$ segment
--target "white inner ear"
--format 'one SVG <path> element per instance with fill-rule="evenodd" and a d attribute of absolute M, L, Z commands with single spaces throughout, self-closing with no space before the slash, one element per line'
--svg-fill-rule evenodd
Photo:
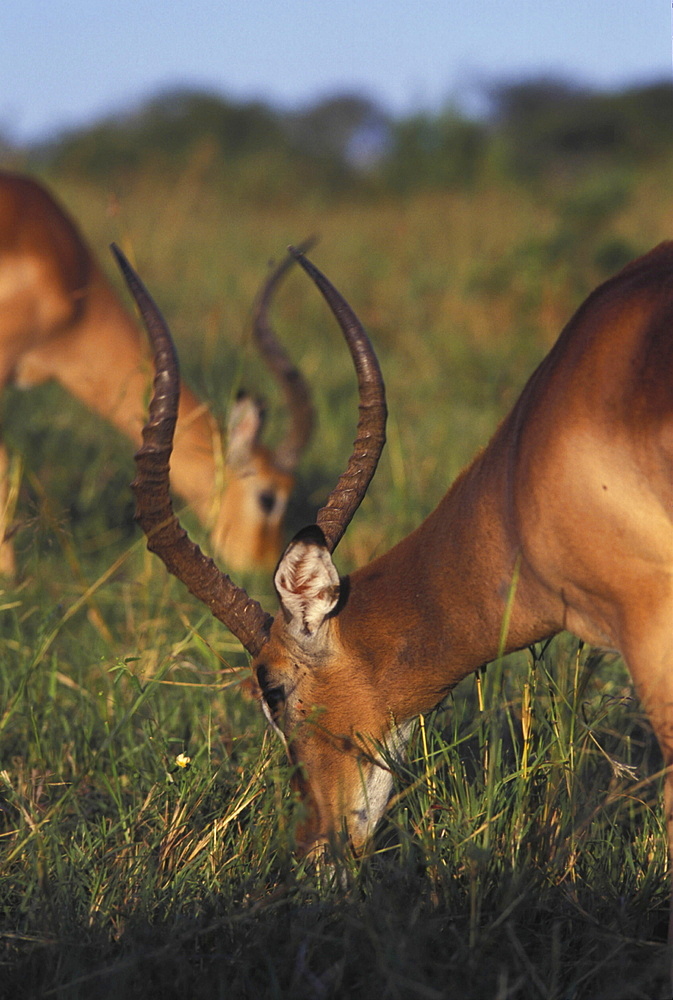
<path fill-rule="evenodd" d="M 227 437 L 227 464 L 234 468 L 243 466 L 249 461 L 261 431 L 262 423 L 262 411 L 256 400 L 249 396 L 243 394 L 234 404 L 231 409 L 228 422 Z"/>
<path fill-rule="evenodd" d="M 337 604 L 340 587 L 338 574 L 327 549 L 323 546 L 312 542 L 294 541 L 287 547 L 276 572 L 274 582 L 286 615 L 295 625 L 299 625 L 304 634 L 313 635 Z"/>

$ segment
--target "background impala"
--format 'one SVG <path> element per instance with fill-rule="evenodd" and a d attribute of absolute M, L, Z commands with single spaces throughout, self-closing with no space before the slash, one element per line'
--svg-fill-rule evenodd
<path fill-rule="evenodd" d="M 139 445 L 148 383 L 148 362 L 136 324 L 124 309 L 71 218 L 41 185 L 26 177 L 0 172 L 0 390 L 10 383 L 26 388 L 52 378 Z M 307 385 L 275 337 L 267 316 L 271 297 L 290 264 L 289 258 L 270 274 L 255 303 L 253 326 L 255 344 L 283 392 L 291 421 L 285 437 L 273 451 L 261 445 L 264 405 L 247 394 L 241 394 L 230 410 L 225 454 L 220 431 L 205 405 L 186 386 L 182 387 L 179 423 L 172 466 L 175 488 L 210 532 L 214 549 L 226 564 L 237 569 L 274 568 L 282 545 L 283 521 L 298 461 L 310 438 L 313 426 L 313 412 Z M 0 572 L 13 573 L 14 561 L 11 543 L 2 541 L 8 522 L 7 451 L 0 442 Z"/>

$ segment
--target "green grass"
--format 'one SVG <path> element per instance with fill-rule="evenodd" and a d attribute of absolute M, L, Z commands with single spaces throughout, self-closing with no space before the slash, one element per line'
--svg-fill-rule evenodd
<path fill-rule="evenodd" d="M 408 761 L 396 766 L 395 794 L 369 858 L 339 862 L 337 873 L 310 870 L 293 857 L 293 827 L 301 807 L 290 796 L 284 756 L 244 690 L 246 659 L 237 643 L 147 554 L 132 521 L 130 448 L 116 434 L 52 386 L 31 393 L 7 392 L 1 404 L 4 435 L 23 463 L 16 543 L 21 577 L 0 594 L 0 994 L 21 997 L 343 997 L 633 1000 L 666 996 L 665 928 L 669 893 L 658 750 L 620 661 L 599 658 L 567 636 L 510 658 L 467 680 L 412 736 Z M 663 178 L 648 177 L 595 233 L 575 233 L 575 249 L 554 265 L 555 249 L 570 225 L 567 201 L 540 203 L 522 192 L 494 190 L 373 205 L 241 207 L 190 180 L 174 192 L 124 192 L 116 215 L 104 216 L 107 193 L 65 187 L 62 192 L 100 251 L 113 238 L 127 241 L 174 329 L 189 377 L 220 414 L 240 381 L 275 396 L 249 347 L 248 312 L 267 259 L 314 230 L 323 236 L 314 258 L 345 293 L 370 329 L 381 358 L 391 413 L 388 446 L 372 489 L 337 555 L 343 571 L 383 550 L 421 520 L 491 431 L 580 298 L 601 278 L 609 240 L 628 241 L 638 253 L 662 238 L 673 204 Z M 274 311 L 279 331 L 313 384 L 321 425 L 303 467 L 303 496 L 292 512 L 291 531 L 323 497 L 347 456 L 356 423 L 353 378 L 332 324 L 313 289 L 297 274 L 286 284 Z M 252 579 L 251 590 L 272 608 L 269 580 Z"/>

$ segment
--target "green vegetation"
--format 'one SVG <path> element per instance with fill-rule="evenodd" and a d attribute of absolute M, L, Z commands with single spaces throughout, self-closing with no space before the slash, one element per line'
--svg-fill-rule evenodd
<path fill-rule="evenodd" d="M 12 388 L 0 401 L 3 435 L 21 462 L 16 541 L 21 578 L 0 590 L 0 953 L 3 995 L 61 998 L 124 997 L 460 998 L 464 1000 L 633 1000 L 666 996 L 665 932 L 669 891 L 657 748 L 620 662 L 596 656 L 567 636 L 508 659 L 465 681 L 416 733 L 371 857 L 340 863 L 337 873 L 309 871 L 292 856 L 295 811 L 282 752 L 245 692 L 246 659 L 237 643 L 147 553 L 132 520 L 130 447 L 53 385 L 25 394 Z M 312 231 L 321 235 L 313 257 L 352 302 L 373 337 L 386 379 L 391 416 L 388 445 L 367 499 L 337 553 L 343 572 L 390 546 L 424 517 L 493 429 L 584 294 L 625 261 L 672 234 L 671 153 L 663 149 L 640 162 L 603 153 L 576 169 L 544 169 L 522 183 L 490 138 L 483 153 L 490 166 L 467 184 L 445 183 L 440 164 L 432 184 L 379 186 L 323 184 L 317 159 L 304 176 L 317 183 L 284 185 L 287 150 L 249 151 L 228 167 L 189 143 L 164 174 L 165 155 L 102 176 L 41 159 L 41 172 L 78 219 L 104 264 L 112 238 L 131 253 L 174 329 L 186 376 L 222 417 L 239 384 L 268 395 L 272 426 L 283 410 L 249 343 L 250 306 L 268 261 Z M 316 291 L 299 272 L 285 284 L 273 308 L 277 329 L 314 388 L 319 419 L 289 530 L 309 520 L 348 456 L 356 419 L 354 380 L 347 355 Z M 269 580 L 251 579 L 251 590 L 272 608 Z M 407 132 L 407 150 L 424 135 L 420 126 Z"/>
<path fill-rule="evenodd" d="M 531 184 L 562 175 L 574 179 L 620 166 L 633 169 L 665 159 L 672 150 L 673 87 L 667 82 L 655 82 L 618 93 L 595 91 L 554 77 L 496 84 L 481 95 L 482 115 L 473 118 L 453 104 L 434 112 L 421 111 L 396 120 L 372 100 L 357 94 L 337 94 L 296 110 L 284 110 L 257 102 L 237 104 L 220 95 L 186 89 L 166 90 L 138 107 L 112 115 L 91 127 L 59 135 L 22 153 L 34 167 L 107 184 L 122 184 L 141 171 L 165 179 L 179 177 L 189 163 L 197 162 L 213 184 L 226 184 L 229 191 L 256 201 L 295 197 L 311 191 L 319 195 L 387 195 L 430 189 L 468 189 L 486 179 L 507 177 Z M 0 154 L 9 140 L 0 138 Z"/>

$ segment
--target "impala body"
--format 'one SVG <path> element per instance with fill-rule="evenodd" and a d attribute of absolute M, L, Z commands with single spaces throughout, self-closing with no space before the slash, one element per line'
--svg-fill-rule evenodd
<path fill-rule="evenodd" d="M 251 654 L 265 713 L 286 741 L 307 813 L 298 835 L 303 850 L 313 849 L 345 830 L 356 847 L 363 845 L 385 808 L 392 781 L 376 752 L 378 742 L 399 743 L 411 719 L 435 706 L 456 683 L 500 653 L 506 608 L 512 608 L 503 648 L 508 652 L 567 629 L 588 642 L 622 652 L 669 766 L 673 764 L 673 243 L 662 244 L 595 290 L 570 321 L 491 440 L 420 527 L 383 556 L 344 579 L 335 568 L 331 555 L 367 488 L 383 445 L 385 417 L 383 385 L 370 344 L 352 311 L 315 267 L 299 256 L 340 323 L 356 365 L 361 403 L 358 435 L 349 466 L 312 525 L 294 538 L 282 557 L 274 577 L 281 608 L 274 620 L 192 546 L 170 513 L 167 464 L 176 403 L 169 332 L 140 285 L 134 290 L 154 340 L 157 389 L 138 462 L 138 515 L 153 550 L 233 630 Z M 669 771 L 664 788 L 670 846 L 673 841 L 673 778 Z"/>
<path fill-rule="evenodd" d="M 566 629 L 589 643 L 618 650 L 625 656 L 639 695 L 656 731 L 667 763 L 673 763 L 673 243 L 636 262 L 589 297 L 530 380 L 520 398 L 487 447 L 461 476 L 423 524 L 386 554 L 342 581 L 316 538 L 292 543 L 275 577 L 282 608 L 255 663 L 262 691 L 271 691 L 277 725 L 289 735 L 292 757 L 305 765 L 305 793 L 314 810 L 301 835 L 308 846 L 346 824 L 354 843 L 362 844 L 384 809 L 391 778 L 369 755 L 356 753 L 364 735 L 383 742 L 392 729 L 433 708 L 463 677 L 498 656 L 507 600 L 515 592 L 504 651 L 512 651 Z M 670 781 L 666 787 L 667 816 L 672 806 Z M 339 738 L 355 745 L 347 754 Z"/>
<path fill-rule="evenodd" d="M 10 383 L 27 388 L 53 378 L 80 401 L 114 425 L 139 447 L 152 366 L 138 328 L 119 300 L 71 218 L 42 186 L 27 177 L 0 172 L 0 390 Z M 275 375 L 286 397 L 291 419 L 289 432 L 274 453 L 260 443 L 264 407 L 250 396 L 243 396 L 232 406 L 226 450 L 223 456 L 220 431 L 205 405 L 183 384 L 172 465 L 175 490 L 187 501 L 200 521 L 210 529 L 214 549 L 229 566 L 238 569 L 273 568 L 281 551 L 283 518 L 294 480 L 293 472 L 312 431 L 313 417 L 308 389 L 275 337 L 266 317 L 271 295 L 288 266 L 284 263 L 266 282 L 255 308 L 254 336 L 261 355 Z M 0 444 L 0 572 L 13 573 L 14 561 L 10 542 L 2 544 L 4 508 L 7 500 L 7 452 Z"/>

